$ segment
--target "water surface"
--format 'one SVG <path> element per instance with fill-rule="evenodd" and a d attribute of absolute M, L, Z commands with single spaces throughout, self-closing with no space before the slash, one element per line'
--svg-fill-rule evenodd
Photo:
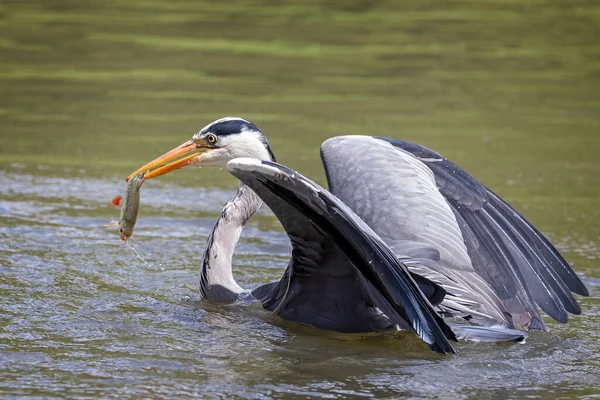
<path fill-rule="evenodd" d="M 600 213 L 598 207 L 600 132 L 600 8 L 596 2 L 544 1 L 385 2 L 372 0 L 280 3 L 266 1 L 214 3 L 158 0 L 56 1 L 11 1 L 0 4 L 0 396 L 141 398 L 241 397 L 260 398 L 310 396 L 330 398 L 410 396 L 472 398 L 563 398 L 600 395 L 600 270 Z M 581 299 L 583 313 L 564 325 L 547 320 L 550 332 L 532 334 L 525 345 L 458 344 L 456 357 L 439 357 L 410 335 L 339 335 L 280 321 L 258 307 L 220 306 L 200 301 L 197 286 L 202 249 L 222 204 L 234 195 L 235 179 L 216 169 L 181 171 L 145 184 L 142 195 L 142 212 L 132 244 L 149 263 L 142 262 L 105 224 L 119 215 L 107 201 L 122 190 L 122 178 L 140 165 L 184 141 L 209 122 L 226 115 L 240 115 L 256 123 L 268 137 L 278 160 L 325 185 L 317 148 L 324 139 L 339 134 L 378 134 L 423 143 L 457 162 L 513 204 L 557 245 L 590 289 L 591 297 Z M 276 220 L 265 207 L 246 227 L 234 260 L 235 277 L 243 287 L 252 288 L 278 278 L 287 262 L 290 245 Z"/>

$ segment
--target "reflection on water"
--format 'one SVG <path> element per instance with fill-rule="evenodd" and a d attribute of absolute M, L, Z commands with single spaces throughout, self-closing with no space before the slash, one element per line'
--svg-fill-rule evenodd
<path fill-rule="evenodd" d="M 221 3 L 111 0 L 99 3 L 64 0 L 49 2 L 33 1 L 0 4 L 0 395 L 91 397 L 216 397 L 221 394 L 255 398 L 309 396 L 335 397 L 446 396 L 461 398 L 562 397 L 597 394 L 600 381 L 600 318 L 599 285 L 600 231 L 597 189 L 600 185 L 600 117 L 600 53 L 597 4 L 562 2 L 391 2 L 369 1 L 277 3 L 266 1 Z M 525 345 L 459 344 L 457 357 L 439 357 L 411 335 L 340 335 L 280 321 L 256 305 L 224 306 L 200 302 L 197 289 L 199 265 L 205 242 L 221 205 L 233 195 L 236 182 L 223 170 L 184 171 L 144 185 L 140 218 L 132 244 L 146 263 L 119 239 L 115 229 L 103 226 L 119 216 L 108 200 L 123 190 L 123 177 L 146 161 L 183 142 L 208 122 L 232 113 L 250 119 L 265 132 L 279 161 L 324 184 L 317 148 L 326 137 L 349 133 L 394 136 L 428 145 L 457 162 L 510 201 L 554 241 L 589 287 L 592 296 L 581 300 L 583 314 L 562 325 L 547 321 L 552 332 L 532 334 Z M 278 278 L 287 262 L 290 246 L 276 220 L 264 207 L 245 229 L 234 260 L 236 279 L 247 289 Z"/>

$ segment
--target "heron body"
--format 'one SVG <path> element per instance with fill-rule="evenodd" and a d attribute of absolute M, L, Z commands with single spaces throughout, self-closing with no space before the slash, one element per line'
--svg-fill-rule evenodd
<path fill-rule="evenodd" d="M 276 162 L 267 140 L 254 124 L 241 118 L 227 117 L 209 124 L 187 142 L 144 166 L 134 173 L 146 171 L 145 178 L 149 179 L 185 166 L 225 166 L 240 182 L 236 196 L 224 206 L 207 243 L 200 274 L 200 294 L 209 301 L 235 302 L 244 291 L 235 281 L 232 272 L 232 255 L 244 226 L 264 201 L 280 221 L 292 244 L 291 258 L 280 280 L 256 288 L 251 293 L 267 309 L 285 319 L 341 332 L 364 332 L 400 329 L 412 330 L 435 351 L 443 353 L 454 352 L 449 342 L 459 337 L 487 341 L 518 340 L 527 334 L 520 329 L 546 329 L 538 307 L 560 322 L 567 322 L 568 313 L 579 314 L 581 310 L 572 293 L 588 295 L 586 287 L 551 243 L 518 212 L 466 172 L 440 155 L 424 147 L 395 139 L 366 136 L 343 136 L 329 139 L 320 147 L 329 190 Z"/>

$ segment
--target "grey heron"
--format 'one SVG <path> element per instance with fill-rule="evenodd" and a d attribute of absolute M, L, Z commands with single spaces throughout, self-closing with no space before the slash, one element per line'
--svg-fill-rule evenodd
<path fill-rule="evenodd" d="M 329 189 L 325 189 L 297 172 L 277 163 L 266 138 L 254 124 L 242 118 L 228 117 L 209 123 L 190 140 L 143 166 L 129 176 L 145 171 L 147 180 L 186 166 L 207 166 L 226 167 L 239 181 L 237 194 L 223 208 L 206 245 L 200 273 L 200 293 L 203 298 L 217 302 L 233 302 L 248 293 L 281 318 L 340 332 L 363 332 L 402 329 L 413 331 L 437 353 L 454 353 L 449 341 L 461 338 L 488 341 L 521 340 L 529 329 L 546 330 L 538 306 L 556 321 L 567 322 L 569 313 L 580 314 L 581 310 L 572 293 L 588 296 L 588 290 L 558 251 L 533 225 L 502 199 L 458 166 L 430 149 L 397 139 L 367 136 L 341 136 L 325 140 L 320 149 Z M 291 258 L 280 280 L 246 292 L 233 278 L 232 255 L 244 226 L 264 201 L 283 225 L 292 246 Z"/>

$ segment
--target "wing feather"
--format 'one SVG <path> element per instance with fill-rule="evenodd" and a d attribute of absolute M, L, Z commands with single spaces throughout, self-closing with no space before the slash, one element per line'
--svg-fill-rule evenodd
<path fill-rule="evenodd" d="M 330 190 L 353 210 L 392 247 L 399 241 L 421 243 L 434 249 L 440 256 L 427 266 L 447 279 L 443 282 L 436 281 L 449 290 L 449 281 L 462 288 L 464 298 L 471 302 L 473 311 L 490 318 L 478 321 L 491 326 L 498 323 L 510 324 L 503 304 L 489 284 L 473 268 L 463 237 L 461 229 L 450 206 L 438 189 L 433 172 L 423 163 L 411 155 L 383 141 L 368 136 L 348 136 L 329 139 L 322 145 L 321 152 Z M 395 253 L 400 257 L 407 254 Z M 360 164 L 355 161 L 361 159 Z"/>
<path fill-rule="evenodd" d="M 375 232 L 344 204 L 326 190 L 295 172 L 273 162 L 250 159 L 234 159 L 227 164 L 228 170 L 235 176 L 254 190 L 273 211 L 283 224 L 286 231 L 293 230 L 299 231 L 304 228 L 292 226 L 286 216 L 292 211 L 303 216 L 315 228 L 333 241 L 360 272 L 360 277 L 370 283 L 365 287 L 370 291 L 375 290 L 379 295 L 371 295 L 380 308 L 409 322 L 409 326 L 435 351 L 443 353 L 454 352 L 448 341 L 456 339 L 454 335 L 423 294 L 406 268 Z M 296 217 L 296 225 L 300 222 Z"/>
<path fill-rule="evenodd" d="M 396 157 L 403 160 L 408 154 L 433 173 L 436 185 L 454 214 L 462 235 L 473 268 L 494 290 L 502 300 L 503 307 L 515 315 L 513 321 L 533 327 L 543 327 L 543 323 L 532 306 L 531 299 L 549 315 L 558 321 L 565 322 L 568 318 L 567 312 L 579 314 L 581 310 L 571 292 L 586 296 L 589 294 L 587 288 L 556 249 L 539 231 L 511 206 L 465 171 L 430 149 L 411 143 L 395 139 L 377 138 L 381 143 L 388 143 L 400 150 Z M 523 321 L 523 311 L 530 321 Z"/>

